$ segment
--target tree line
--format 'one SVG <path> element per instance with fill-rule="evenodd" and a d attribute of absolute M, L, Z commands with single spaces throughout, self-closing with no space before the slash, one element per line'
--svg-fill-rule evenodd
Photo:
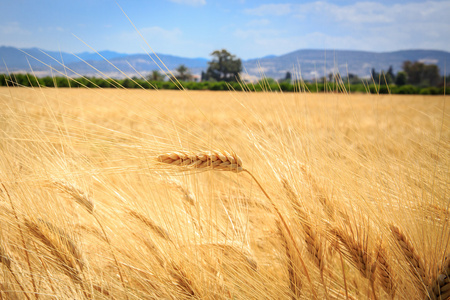
<path fill-rule="evenodd" d="M 256 83 L 243 82 L 239 79 L 239 75 L 242 71 L 242 61 L 224 49 L 215 51 L 210 55 L 214 58 L 209 62 L 207 70 L 201 74 L 201 78 L 195 78 L 186 66 L 180 64 L 171 75 L 164 75 L 155 70 L 144 78 L 135 77 L 122 79 L 87 77 L 72 78 L 62 77 L 42 77 L 38 78 L 30 74 L 6 74 L 0 75 L 0 86 L 22 86 L 106 88 L 120 88 L 167 89 L 210 90 L 267 91 L 284 91 L 288 92 L 299 91 L 322 92 L 354 92 L 388 94 L 429 94 L 433 95 L 444 94 L 445 90 L 444 82 L 448 84 L 449 76 L 445 77 L 441 76 L 437 65 L 418 62 L 405 61 L 402 66 L 402 71 L 394 74 L 392 66 L 386 71 L 372 69 L 370 79 L 362 79 L 352 73 L 343 78 L 338 74 L 333 74 L 311 81 L 300 81 L 292 79 L 292 74 L 287 71 L 284 78 L 279 79 L 265 78 Z"/>

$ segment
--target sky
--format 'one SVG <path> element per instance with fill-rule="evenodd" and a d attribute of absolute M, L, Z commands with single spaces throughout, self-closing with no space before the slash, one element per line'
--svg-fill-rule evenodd
<path fill-rule="evenodd" d="M 198 57 L 209 58 L 210 53 L 218 49 L 225 49 L 243 59 L 258 58 L 270 55 L 281 55 L 300 49 L 360 50 L 380 52 L 413 49 L 428 49 L 450 51 L 450 0 L 437 0 L 431 1 L 411 0 L 354 1 L 350 0 L 332 1 L 220 0 L 149 0 L 145 1 L 129 0 L 83 0 L 69 1 L 47 0 L 0 0 L 0 46 L 11 46 L 21 48 L 37 47 L 49 51 L 61 51 L 73 53 L 109 50 L 124 53 L 145 53 L 151 47 L 155 52 L 193 58 Z"/>

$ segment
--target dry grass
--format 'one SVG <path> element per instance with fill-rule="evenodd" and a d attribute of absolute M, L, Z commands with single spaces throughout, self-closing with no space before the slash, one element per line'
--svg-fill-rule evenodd
<path fill-rule="evenodd" d="M 447 299 L 450 293 L 449 272 L 450 235 L 449 221 L 450 108 L 445 97 L 214 92 L 191 92 L 119 90 L 0 88 L 0 270 L 0 299 L 81 299 L 315 299 Z"/>

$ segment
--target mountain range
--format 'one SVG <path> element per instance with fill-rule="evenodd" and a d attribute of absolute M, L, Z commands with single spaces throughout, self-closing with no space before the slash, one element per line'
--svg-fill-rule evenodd
<path fill-rule="evenodd" d="M 0 73 L 29 72 L 33 71 L 37 76 L 56 75 L 66 74 L 70 76 L 91 76 L 102 77 L 101 73 L 108 77 L 121 78 L 128 76 L 145 76 L 162 66 L 161 60 L 169 70 L 173 70 L 183 63 L 194 75 L 200 75 L 201 71 L 206 71 L 209 59 L 203 58 L 188 58 L 164 54 L 127 54 L 110 51 L 101 51 L 97 53 L 84 52 L 75 54 L 53 51 L 46 51 L 36 48 L 19 49 L 14 47 L 0 46 L 0 58 L 4 63 L 0 65 Z M 395 73 L 401 70 L 402 63 L 406 60 L 437 64 L 442 74 L 450 72 L 445 70 L 446 62 L 450 62 L 450 52 L 434 50 L 406 50 L 391 52 L 377 52 L 342 50 L 326 50 L 304 49 L 277 56 L 269 55 L 262 58 L 243 60 L 243 68 L 247 78 L 255 80 L 263 76 L 277 79 L 284 78 L 288 71 L 305 79 L 320 77 L 333 72 L 338 72 L 344 75 L 350 73 L 363 77 L 369 77 L 373 67 L 378 73 L 382 70 L 387 71 L 391 65 Z"/>

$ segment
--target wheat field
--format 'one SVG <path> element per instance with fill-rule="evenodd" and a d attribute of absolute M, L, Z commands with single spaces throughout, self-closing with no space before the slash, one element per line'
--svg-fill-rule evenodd
<path fill-rule="evenodd" d="M 448 299 L 450 295 L 450 171 L 450 107 L 447 97 L 339 94 L 165 91 L 97 89 L 0 88 L 0 299 Z"/>

